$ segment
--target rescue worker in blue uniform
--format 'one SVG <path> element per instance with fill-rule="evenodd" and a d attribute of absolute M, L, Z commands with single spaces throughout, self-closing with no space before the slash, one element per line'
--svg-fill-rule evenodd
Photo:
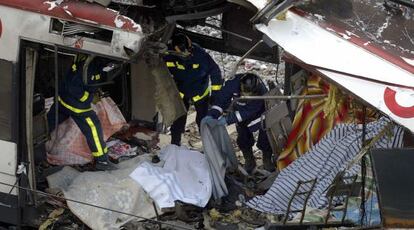
<path fill-rule="evenodd" d="M 266 94 L 268 90 L 260 78 L 256 75 L 252 73 L 245 73 L 243 74 L 237 74 L 233 79 L 227 80 L 208 113 L 208 116 L 204 119 L 218 119 L 220 124 L 225 125 L 236 123 L 236 127 L 238 135 L 237 139 L 237 143 L 245 159 L 245 168 L 248 173 L 252 172 L 256 166 L 256 164 L 252 148 L 255 143 L 253 135 L 254 132 L 259 131 L 257 143 L 257 147 L 262 151 L 263 157 L 263 165 L 264 169 L 271 172 L 275 170 L 275 167 L 272 158 L 272 150 L 265 131 L 262 127 L 261 123 L 262 119 L 262 115 L 265 111 L 265 105 L 263 100 L 238 101 L 234 103 L 232 111 L 224 115 L 223 113 L 231 104 L 233 99 L 242 96 L 260 96 Z"/>
<path fill-rule="evenodd" d="M 84 83 L 83 76 L 83 68 L 87 59 L 87 55 L 78 55 L 65 77 L 59 86 L 58 109 L 58 125 L 70 117 L 73 119 L 85 136 L 89 147 L 95 160 L 95 170 L 112 170 L 116 168 L 108 159 L 106 143 L 104 140 L 101 124 L 97 115 L 92 109 L 91 104 L 97 98 L 96 94 L 99 88 L 92 85 L 102 83 L 107 75 L 103 70 L 105 66 L 103 59 L 95 57 L 90 63 L 87 70 L 87 84 Z M 48 117 L 49 133 L 51 133 L 55 128 L 56 121 L 55 112 L 55 108 L 56 104 L 53 104 L 47 116 Z"/>
<path fill-rule="evenodd" d="M 190 104 L 194 104 L 197 113 L 196 116 L 196 122 L 199 128 L 200 126 L 201 119 L 205 117 L 208 111 L 209 104 L 209 100 L 213 100 L 215 95 L 221 88 L 223 81 L 219 67 L 212 58 L 206 51 L 196 44 L 192 43 L 190 39 L 184 34 L 179 33 L 172 36 L 171 48 L 175 54 L 170 53 L 164 57 L 167 66 L 174 79 L 182 99 L 187 110 L 189 109 Z M 171 144 L 180 145 L 181 143 L 181 136 L 185 129 L 187 114 L 185 114 L 174 121 L 171 127 Z M 210 88 L 209 79 L 212 83 Z"/>

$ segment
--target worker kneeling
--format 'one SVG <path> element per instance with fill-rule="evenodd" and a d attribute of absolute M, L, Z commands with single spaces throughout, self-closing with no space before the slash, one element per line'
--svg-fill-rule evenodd
<path fill-rule="evenodd" d="M 213 119 L 218 119 L 219 123 L 223 125 L 228 125 L 236 123 L 237 132 L 238 134 L 237 143 L 245 159 L 245 169 L 248 173 L 252 173 L 256 166 L 256 164 L 252 148 L 255 142 L 253 134 L 254 132 L 259 131 L 257 146 L 263 153 L 263 165 L 264 169 L 271 172 L 275 170 L 274 163 L 272 159 L 272 150 L 265 131 L 261 125 L 261 117 L 265 110 L 265 105 L 263 100 L 238 101 L 234 102 L 232 111 L 223 116 L 223 113 L 230 105 L 233 99 L 243 96 L 260 96 L 266 94 L 268 90 L 260 78 L 256 75 L 252 73 L 245 73 L 243 74 L 238 74 L 232 79 L 226 81 L 222 89 L 208 112 L 208 116 L 204 120 Z"/>

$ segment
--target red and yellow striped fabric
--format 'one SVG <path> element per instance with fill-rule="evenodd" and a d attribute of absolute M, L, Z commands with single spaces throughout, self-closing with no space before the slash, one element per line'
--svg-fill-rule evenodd
<path fill-rule="evenodd" d="M 279 156 L 277 164 L 280 171 L 296 159 L 305 153 L 310 150 L 310 148 L 320 140 L 338 123 L 348 122 L 352 118 L 349 116 L 350 98 L 342 94 L 337 88 L 322 80 L 319 76 L 312 75 L 308 77 L 307 86 L 300 95 L 310 95 L 325 94 L 329 96 L 327 98 L 305 99 L 298 100 L 299 101 L 293 123 L 293 128 L 287 139 L 286 146 Z"/>

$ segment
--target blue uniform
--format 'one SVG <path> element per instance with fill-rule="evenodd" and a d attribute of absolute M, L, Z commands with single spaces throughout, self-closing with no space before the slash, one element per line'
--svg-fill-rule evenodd
<path fill-rule="evenodd" d="M 225 116 L 227 124 L 231 124 L 236 123 L 236 127 L 238 134 L 237 142 L 240 149 L 249 149 L 254 145 L 255 141 L 253 135 L 254 132 L 259 130 L 259 134 L 257 146 L 263 151 L 271 151 L 271 147 L 268 141 L 266 134 L 261 125 L 262 115 L 265 111 L 265 105 L 263 100 L 253 100 L 251 101 L 238 101 L 233 104 L 233 110 L 231 111 Z M 216 119 L 220 117 L 223 113 L 230 105 L 233 99 L 239 97 L 241 92 L 240 88 L 242 74 L 237 74 L 234 78 L 226 81 L 222 89 L 218 94 L 217 97 L 208 113 L 211 116 Z M 266 87 L 261 81 L 260 86 L 259 95 L 263 95 L 268 92 Z"/>
<path fill-rule="evenodd" d="M 210 91 L 209 84 L 209 77 L 211 80 L 211 88 L 212 92 L 220 90 L 223 81 L 219 67 L 207 52 L 196 44 L 193 44 L 192 52 L 190 57 L 186 59 L 173 55 L 168 55 L 164 57 L 167 66 L 175 81 L 182 98 L 185 97 L 195 102 L 199 101 L 209 95 Z"/>
<path fill-rule="evenodd" d="M 105 75 L 100 64 L 93 60 L 88 68 L 88 85 L 84 84 L 82 76 L 84 62 L 74 63 L 59 86 L 58 123 L 59 124 L 70 117 L 73 119 L 85 136 L 89 147 L 94 157 L 99 157 L 107 153 L 106 143 L 103 138 L 103 131 L 98 117 L 92 109 L 91 104 L 93 100 L 94 94 L 97 91 L 98 87 L 88 86 L 89 85 L 103 82 Z M 55 128 L 55 104 L 53 104 L 48 114 L 49 133 L 51 133 Z"/>
<path fill-rule="evenodd" d="M 196 44 L 193 44 L 191 55 L 187 58 L 182 58 L 175 55 L 168 55 L 164 57 L 167 66 L 174 79 L 187 111 L 190 105 L 190 102 L 193 102 L 197 113 L 196 118 L 196 122 L 199 128 L 200 126 L 201 119 L 205 117 L 208 111 L 210 90 L 211 90 L 213 95 L 220 90 L 223 82 L 220 70 L 218 66 L 207 52 Z M 184 134 L 187 114 L 186 114 L 175 120 L 171 127 L 171 143 L 173 144 L 180 145 L 182 132 Z M 211 89 L 209 86 L 209 78 L 211 81 Z"/>

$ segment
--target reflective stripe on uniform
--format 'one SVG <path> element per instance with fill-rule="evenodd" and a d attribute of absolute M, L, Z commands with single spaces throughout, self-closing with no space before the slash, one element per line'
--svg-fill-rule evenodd
<path fill-rule="evenodd" d="M 216 105 L 214 105 L 210 108 L 213 109 L 217 110 L 221 113 L 223 113 L 223 109 L 220 107 Z"/>
<path fill-rule="evenodd" d="M 212 85 L 211 88 L 213 91 L 220 90 L 222 86 L 223 85 Z"/>
<path fill-rule="evenodd" d="M 174 62 L 166 62 L 167 67 L 175 67 L 175 66 Z"/>
<path fill-rule="evenodd" d="M 253 126 L 262 121 L 262 116 L 260 116 L 260 117 L 250 122 L 247 126 L 248 127 L 249 127 Z"/>
<path fill-rule="evenodd" d="M 58 100 L 64 107 L 72 111 L 72 112 L 79 113 L 87 112 L 92 110 L 92 108 L 84 109 L 79 109 L 72 106 L 66 103 L 59 97 Z"/>
<path fill-rule="evenodd" d="M 73 64 L 72 67 L 72 72 L 76 72 L 77 71 L 77 67 L 76 64 Z"/>
<path fill-rule="evenodd" d="M 241 112 L 237 111 L 235 113 L 236 119 L 237 117 L 238 122 L 242 122 L 242 118 L 240 113 Z"/>
<path fill-rule="evenodd" d="M 208 95 L 209 95 L 210 91 L 210 87 L 207 87 L 207 88 L 204 93 L 200 96 L 201 95 L 197 95 L 192 98 L 193 101 L 196 102 L 202 99 Z"/>
<path fill-rule="evenodd" d="M 99 138 L 97 130 L 95 125 L 90 117 L 87 117 L 86 120 L 87 123 L 91 129 L 92 134 L 93 138 L 93 140 L 97 149 L 97 152 L 92 152 L 92 153 L 94 157 L 98 157 L 104 155 L 104 150 L 102 148 Z"/>
<path fill-rule="evenodd" d="M 179 92 L 180 97 L 183 98 L 184 98 L 185 95 L 183 93 Z"/>
<path fill-rule="evenodd" d="M 96 155 L 100 156 L 98 155 L 99 153 L 98 152 L 92 152 L 93 157 L 94 156 L 98 156 Z M 106 146 L 104 149 L 104 153 L 105 155 L 108 151 L 108 149 Z"/>
<path fill-rule="evenodd" d="M 195 69 L 199 68 L 199 64 L 194 64 L 192 65 L 193 69 Z"/>
<path fill-rule="evenodd" d="M 87 100 L 89 96 L 89 92 L 87 91 L 85 91 L 84 94 L 80 99 L 81 102 L 85 102 Z"/>
<path fill-rule="evenodd" d="M 175 63 L 177 67 L 177 68 L 181 70 L 185 70 L 185 69 L 184 65 L 182 65 L 177 62 Z"/>
<path fill-rule="evenodd" d="M 92 75 L 91 80 L 100 80 L 101 77 L 100 74 L 95 74 L 97 75 Z"/>

